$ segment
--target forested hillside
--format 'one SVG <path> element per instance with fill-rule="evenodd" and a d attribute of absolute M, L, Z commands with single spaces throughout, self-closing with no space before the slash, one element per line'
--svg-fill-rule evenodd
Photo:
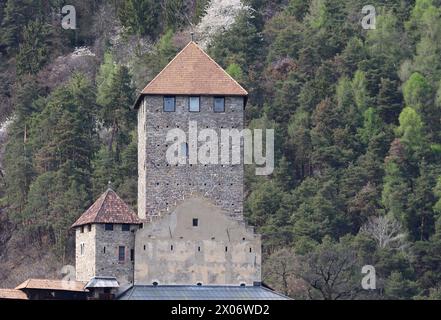
<path fill-rule="evenodd" d="M 60 10 L 66 2 L 54 0 L 2 0 L 0 4 L 0 120 L 7 133 L 0 136 L 0 286 L 14 285 L 25 276 L 51 271 L 41 263 L 49 258 L 53 267 L 73 262 L 73 239 L 68 227 L 107 186 L 109 181 L 121 197 L 136 208 L 137 155 L 136 114 L 129 109 L 137 93 L 189 40 L 191 31 L 212 57 L 249 91 L 246 119 L 249 128 L 275 128 L 276 169 L 270 177 L 255 176 L 252 168 L 246 166 L 246 218 L 263 235 L 264 281 L 276 289 L 298 299 L 441 299 L 441 0 L 413 0 L 369 1 L 376 9 L 376 29 L 363 30 L 361 22 L 365 0 L 284 0 L 278 1 L 256 0 L 160 0 L 69 1 L 76 7 L 78 30 L 61 29 Z M 361 290 L 362 268 L 366 264 L 376 268 L 377 290 Z M 22 271 L 23 260 L 29 270 Z"/>

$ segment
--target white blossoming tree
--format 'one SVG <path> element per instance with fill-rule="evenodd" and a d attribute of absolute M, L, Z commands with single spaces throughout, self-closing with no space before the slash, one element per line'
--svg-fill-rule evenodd
<path fill-rule="evenodd" d="M 227 31 L 235 21 L 236 18 L 239 14 L 246 13 L 251 15 L 252 11 L 251 7 L 243 4 L 240 0 L 211 0 L 206 10 L 206 14 L 202 18 L 200 22 L 195 28 L 198 44 L 205 49 L 209 44 L 214 35 L 219 34 L 217 33 Z"/>

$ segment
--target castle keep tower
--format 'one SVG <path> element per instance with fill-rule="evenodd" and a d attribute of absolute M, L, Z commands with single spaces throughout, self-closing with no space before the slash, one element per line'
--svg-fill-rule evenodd
<path fill-rule="evenodd" d="M 124 284 L 133 283 L 135 233 L 141 223 L 140 219 L 136 215 L 113 190 L 109 189 L 87 210 L 80 217 L 71 227 L 75 230 L 76 246 L 76 281 L 88 281 L 93 277 L 104 277 L 109 276 L 117 278 L 120 284 Z"/>
<path fill-rule="evenodd" d="M 109 188 L 73 225 L 76 231 L 76 265 L 77 281 L 88 281 L 93 277 L 115 277 L 120 284 L 133 283 L 133 288 L 125 296 L 129 299 L 137 289 L 143 292 L 132 297 L 147 297 L 160 293 L 149 290 L 158 286 L 186 286 L 191 289 L 206 285 L 246 287 L 258 287 L 261 281 L 261 237 L 243 221 L 243 156 L 236 154 L 244 149 L 240 138 L 244 123 L 244 110 L 247 92 L 204 52 L 194 42 L 190 42 L 143 90 L 135 105 L 138 112 L 138 216 Z M 214 152 L 217 160 L 207 163 L 200 160 L 200 149 L 207 145 L 207 139 L 218 145 L 214 150 L 210 147 L 208 153 Z M 176 164 L 169 160 L 171 147 L 180 157 Z M 170 131 L 180 133 L 170 140 Z M 203 130 L 209 134 L 204 136 L 199 133 Z M 191 150 L 196 152 L 196 160 Z"/>
<path fill-rule="evenodd" d="M 143 219 L 168 212 L 185 200 L 194 197 L 202 197 L 211 200 L 213 204 L 220 207 L 233 219 L 242 220 L 243 216 L 243 164 L 192 164 L 188 163 L 175 165 L 167 162 L 166 153 L 171 143 L 166 141 L 167 133 L 172 129 L 181 129 L 188 134 L 190 121 L 195 121 L 199 131 L 207 128 L 216 130 L 220 140 L 222 129 L 243 129 L 244 121 L 244 109 L 246 102 L 247 92 L 198 46 L 192 41 L 145 87 L 135 105 L 138 113 L 138 217 Z M 188 152 L 188 144 L 182 147 Z"/>

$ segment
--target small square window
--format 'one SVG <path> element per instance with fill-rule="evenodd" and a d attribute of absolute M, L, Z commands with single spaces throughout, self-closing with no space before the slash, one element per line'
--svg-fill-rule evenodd
<path fill-rule="evenodd" d="M 200 97 L 191 96 L 190 98 L 189 96 L 189 111 L 192 112 L 200 112 Z"/>
<path fill-rule="evenodd" d="M 130 225 L 128 224 L 122 224 L 122 231 L 130 231 Z"/>
<path fill-rule="evenodd" d="M 193 223 L 192 221 L 193 227 L 197 227 L 198 225 L 198 219 L 197 218 L 193 218 Z"/>
<path fill-rule="evenodd" d="M 225 112 L 225 98 L 223 97 L 215 97 L 214 100 L 214 112 Z"/>
<path fill-rule="evenodd" d="M 164 99 L 164 108 L 163 106 L 164 112 L 175 112 L 175 97 L 173 96 L 165 96 Z"/>
<path fill-rule="evenodd" d="M 105 223 L 105 231 L 113 231 L 113 224 L 111 224 L 107 223 L 106 225 Z"/>

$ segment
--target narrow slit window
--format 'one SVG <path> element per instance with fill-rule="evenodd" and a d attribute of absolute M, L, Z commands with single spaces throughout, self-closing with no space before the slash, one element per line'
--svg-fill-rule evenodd
<path fill-rule="evenodd" d="M 165 96 L 164 99 L 164 104 L 163 108 L 164 112 L 175 112 L 176 104 L 176 98 L 173 96 Z"/>
<path fill-rule="evenodd" d="M 131 249 L 130 252 L 130 261 L 132 261 L 133 263 L 134 259 L 134 249 Z"/>
<path fill-rule="evenodd" d="M 119 246 L 118 255 L 118 261 L 120 262 L 124 262 L 125 260 L 125 247 L 123 246 Z"/>
<path fill-rule="evenodd" d="M 189 150 L 188 143 L 182 143 L 181 145 L 181 149 L 180 153 L 181 152 L 180 156 L 183 158 L 188 159 L 189 155 Z"/>
<path fill-rule="evenodd" d="M 192 112 L 200 112 L 200 97 L 194 96 L 190 96 L 189 99 L 189 111 Z"/>
<path fill-rule="evenodd" d="M 198 219 L 197 218 L 193 218 L 193 222 L 192 223 L 193 227 L 198 227 Z"/>

